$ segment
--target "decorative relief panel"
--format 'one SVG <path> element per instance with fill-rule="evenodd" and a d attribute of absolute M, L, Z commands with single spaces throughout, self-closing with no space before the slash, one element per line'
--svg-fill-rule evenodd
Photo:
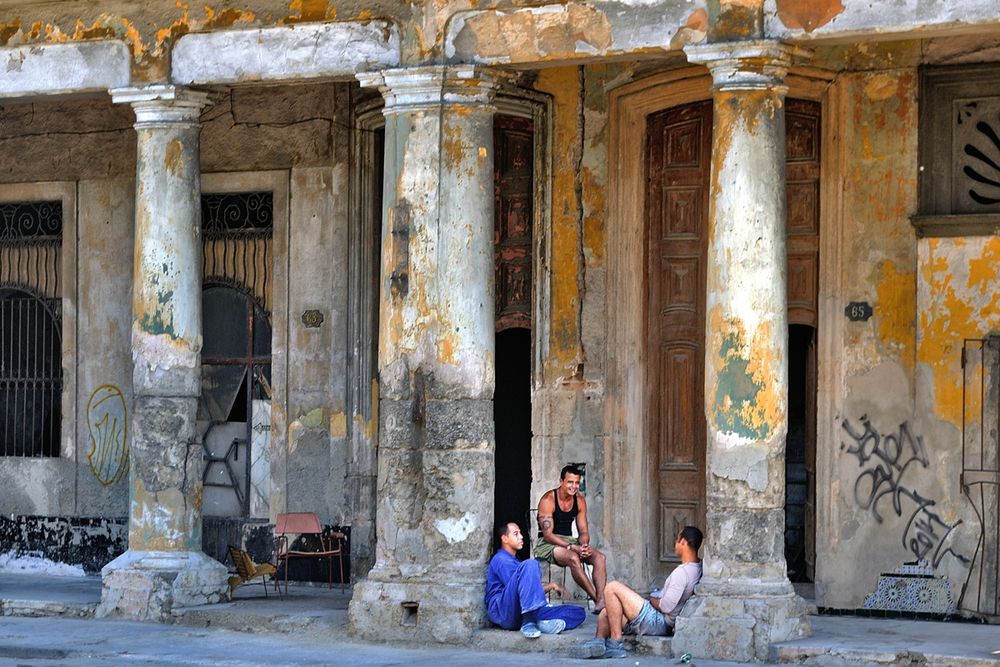
<path fill-rule="evenodd" d="M 1000 69 L 994 64 L 968 66 L 924 67 L 921 72 L 920 91 L 919 144 L 920 213 L 910 219 L 920 235 L 930 236 L 994 235 L 1000 227 Z"/>
<path fill-rule="evenodd" d="M 665 213 L 667 224 L 663 226 L 664 230 L 663 240 L 695 237 L 701 221 L 704 217 L 701 204 L 704 199 L 704 193 L 701 187 L 682 188 L 675 187 L 671 188 L 664 188 L 663 193 L 664 200 L 662 209 Z"/>
<path fill-rule="evenodd" d="M 699 525 L 698 508 L 698 503 L 693 501 L 661 501 L 660 505 L 659 558 L 660 562 L 679 564 L 680 560 L 674 552 L 674 545 L 677 534 L 687 525 Z"/>
<path fill-rule="evenodd" d="M 666 127 L 664 131 L 664 138 L 666 149 L 666 163 L 671 167 L 686 168 L 699 165 L 701 159 L 700 152 L 701 123 L 699 119 Z"/>

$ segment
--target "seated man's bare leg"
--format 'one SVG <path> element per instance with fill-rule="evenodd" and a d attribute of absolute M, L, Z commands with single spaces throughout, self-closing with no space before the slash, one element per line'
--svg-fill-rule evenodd
<path fill-rule="evenodd" d="M 606 605 L 605 610 L 608 620 L 609 639 L 618 640 L 622 638 L 624 625 L 630 620 L 637 618 L 645 602 L 644 598 L 621 582 L 614 581 L 607 584 L 605 591 L 605 599 Z"/>
<path fill-rule="evenodd" d="M 556 563 L 561 566 L 568 567 L 575 582 L 585 591 L 588 596 L 596 602 L 598 598 L 596 591 L 592 582 L 590 581 L 583 563 L 575 552 L 563 547 L 556 547 L 553 552 L 553 557 Z"/>
<path fill-rule="evenodd" d="M 605 606 L 605 588 L 607 581 L 606 559 L 603 553 L 594 548 L 591 554 L 585 561 L 593 567 L 592 575 L 595 592 L 595 611 L 600 612 Z"/>
<path fill-rule="evenodd" d="M 596 637 L 607 639 L 610 635 L 610 623 L 608 619 L 608 614 L 606 609 L 599 612 L 597 624 L 597 630 Z"/>

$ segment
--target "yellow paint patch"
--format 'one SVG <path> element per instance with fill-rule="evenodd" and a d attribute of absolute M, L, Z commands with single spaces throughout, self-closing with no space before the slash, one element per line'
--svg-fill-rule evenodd
<path fill-rule="evenodd" d="M 332 437 L 341 438 L 345 438 L 347 435 L 347 417 L 345 413 L 341 412 L 331 414 L 330 419 L 329 433 Z"/>
<path fill-rule="evenodd" d="M 968 239 L 928 239 L 921 241 L 923 248 L 920 267 L 921 293 L 927 295 L 928 304 L 921 304 L 918 361 L 932 369 L 935 414 L 957 426 L 961 426 L 962 416 L 963 376 L 961 366 L 961 353 L 965 340 L 982 338 L 1000 328 L 1000 312 L 997 308 L 997 294 L 1000 290 L 997 279 L 996 261 L 1000 252 L 1000 237 Z"/>
<path fill-rule="evenodd" d="M 987 243 L 981 256 L 970 258 L 969 267 L 968 288 L 983 292 L 990 291 L 996 292 L 997 288 L 998 268 L 1000 268 L 1000 239 L 994 236 Z"/>
<path fill-rule="evenodd" d="M 13 36 L 19 33 L 22 25 L 21 19 L 17 18 L 9 22 L 0 23 L 0 46 L 7 46 Z"/>
<path fill-rule="evenodd" d="M 875 315 L 878 327 L 879 338 L 883 346 L 893 353 L 907 367 L 912 368 L 914 363 L 916 308 L 916 272 L 899 270 L 894 262 L 886 260 L 880 266 L 876 287 L 877 301 L 875 307 Z"/>
<path fill-rule="evenodd" d="M 556 377 L 574 373 L 584 357 L 580 341 L 581 275 L 580 256 L 581 231 L 580 227 L 581 203 L 577 197 L 578 171 L 575 165 L 580 152 L 580 131 L 578 125 L 581 104 L 578 72 L 576 68 L 553 68 L 540 70 L 535 88 L 552 96 L 552 140 L 554 163 L 551 198 L 552 244 L 551 267 L 551 315 L 549 368 Z"/>
<path fill-rule="evenodd" d="M 890 98 L 896 94 L 898 89 L 898 83 L 896 77 L 883 73 L 872 75 L 864 85 L 864 91 L 867 97 L 872 100 L 882 100 Z"/>
<path fill-rule="evenodd" d="M 183 167 L 182 154 L 183 156 L 183 145 L 177 138 L 168 143 L 165 156 L 165 166 L 169 173 L 176 175 L 180 173 Z"/>
<path fill-rule="evenodd" d="M 603 266 L 605 251 L 605 229 L 604 225 L 607 215 L 606 188 L 599 183 L 593 171 L 588 168 L 582 168 L 581 175 L 586 214 L 584 220 L 584 244 L 589 266 Z"/>

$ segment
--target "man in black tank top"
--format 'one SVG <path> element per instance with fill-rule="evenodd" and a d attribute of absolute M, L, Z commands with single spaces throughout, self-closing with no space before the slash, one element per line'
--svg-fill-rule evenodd
<path fill-rule="evenodd" d="M 539 540 L 535 550 L 535 558 L 569 568 L 573 578 L 595 603 L 595 613 L 599 613 L 604 607 L 604 590 L 607 580 L 605 556 L 591 545 L 588 527 L 586 498 L 579 492 L 581 470 L 568 464 L 560 472 L 560 486 L 543 494 L 538 506 Z M 593 580 L 589 577 L 584 564 L 590 564 L 593 568 Z M 572 527 L 575 520 L 578 536 L 574 538 Z"/>

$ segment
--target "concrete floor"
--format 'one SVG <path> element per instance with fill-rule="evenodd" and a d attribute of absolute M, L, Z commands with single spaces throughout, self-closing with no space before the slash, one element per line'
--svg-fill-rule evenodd
<path fill-rule="evenodd" d="M 481 665 L 487 659 L 501 664 L 548 665 L 581 664 L 565 656 L 567 647 L 593 636 L 594 616 L 573 632 L 526 641 L 516 633 L 493 629 L 478 631 L 468 647 L 389 646 L 353 642 L 346 636 L 346 611 L 351 591 L 294 585 L 287 598 L 275 597 L 271 588 L 265 599 L 262 585 L 240 587 L 233 602 L 183 610 L 175 626 L 86 618 L 100 597 L 100 579 L 0 574 L 0 665 L 50 666 L 133 665 L 441 665 Z M 843 665 L 938 665 L 942 667 L 1000 666 L 1000 626 L 850 617 L 813 616 L 813 637 L 774 647 L 776 663 L 832 666 Z M 666 638 L 646 638 L 631 646 L 636 653 L 618 664 L 639 665 L 677 664 Z M 736 664 L 697 660 L 689 664 L 706 667 Z"/>

